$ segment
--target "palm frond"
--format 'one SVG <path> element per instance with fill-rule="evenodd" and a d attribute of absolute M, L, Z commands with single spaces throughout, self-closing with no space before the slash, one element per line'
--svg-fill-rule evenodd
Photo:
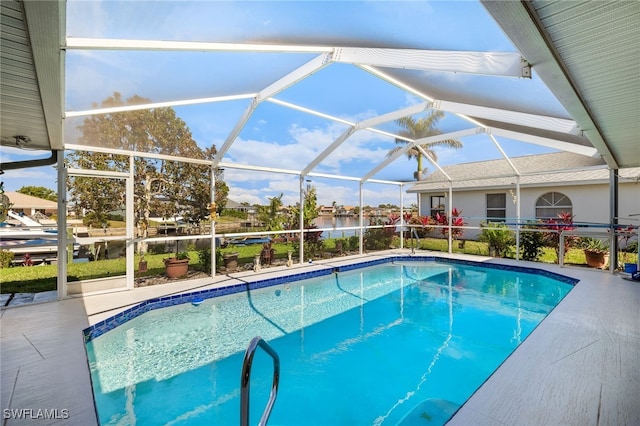
<path fill-rule="evenodd" d="M 444 117 L 444 112 L 437 110 L 428 110 L 425 117 L 416 120 L 413 116 L 409 116 L 398 119 L 394 122 L 400 127 L 399 135 L 414 140 L 421 139 L 442 134 L 442 133 L 436 126 L 439 120 Z M 418 145 L 435 161 L 437 161 L 437 155 L 433 148 L 438 146 L 442 146 L 457 149 L 462 148 L 462 142 L 456 139 L 445 139 L 445 140 Z M 410 159 L 416 158 L 418 162 L 418 168 L 421 168 L 423 154 L 418 147 L 414 146 L 406 151 L 406 156 Z M 387 156 L 393 155 L 403 148 L 399 145 L 405 145 L 410 142 L 402 139 L 396 138 L 395 142 L 398 146 L 390 150 Z"/>

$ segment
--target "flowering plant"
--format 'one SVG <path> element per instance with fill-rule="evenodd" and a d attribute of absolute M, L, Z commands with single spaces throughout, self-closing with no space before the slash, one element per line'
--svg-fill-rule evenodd
<path fill-rule="evenodd" d="M 451 216 L 450 225 L 455 228 L 452 228 L 452 237 L 457 239 L 461 237 L 464 233 L 464 229 L 458 227 L 466 226 L 466 224 L 461 216 L 462 211 L 456 208 L 452 208 Z M 440 229 L 440 231 L 443 236 L 447 236 L 449 228 L 447 227 L 449 224 L 449 220 L 445 214 L 436 213 L 436 221 L 438 225 L 445 226 Z"/>
<path fill-rule="evenodd" d="M 619 262 L 623 264 L 627 262 L 628 258 L 628 253 L 630 253 L 630 246 L 629 241 L 631 238 L 636 236 L 636 230 L 632 224 L 627 227 L 618 230 L 618 234 L 620 242 L 624 241 L 624 248 L 620 243 L 620 253 L 618 257 Z M 633 256 L 631 256 L 631 261 L 633 260 Z"/>
<path fill-rule="evenodd" d="M 557 215 L 557 219 L 549 219 L 544 222 L 547 231 L 543 235 L 543 240 L 546 245 L 554 249 L 556 253 L 557 259 L 559 259 L 560 236 L 563 231 L 570 231 L 575 229 L 573 222 L 574 218 L 573 214 L 563 211 Z M 564 245 L 564 253 L 571 247 L 575 246 L 580 241 L 580 237 L 571 235 L 565 236 Z"/>

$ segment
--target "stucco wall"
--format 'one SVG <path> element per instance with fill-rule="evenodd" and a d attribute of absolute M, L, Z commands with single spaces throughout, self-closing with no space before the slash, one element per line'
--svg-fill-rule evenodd
<path fill-rule="evenodd" d="M 576 222 L 609 223 L 609 186 L 605 184 L 590 184 L 586 185 L 556 186 L 528 188 L 521 188 L 521 218 L 526 219 L 535 219 L 535 204 L 538 198 L 548 192 L 561 192 L 571 200 Z M 462 215 L 469 226 L 479 226 L 481 221 L 486 221 L 486 194 L 505 193 L 507 222 L 513 222 L 516 216 L 515 187 L 510 189 L 493 189 L 469 191 L 453 191 L 453 207 L 462 210 Z M 640 213 L 640 184 L 630 183 L 619 184 L 619 223 L 639 225 L 640 216 L 630 217 L 630 215 Z M 430 193 L 421 193 L 419 199 L 420 215 L 428 215 L 430 210 L 430 196 L 443 195 L 442 191 Z M 475 230 L 465 230 L 464 238 L 475 239 L 479 232 Z M 445 201 L 449 203 L 448 193 Z"/>

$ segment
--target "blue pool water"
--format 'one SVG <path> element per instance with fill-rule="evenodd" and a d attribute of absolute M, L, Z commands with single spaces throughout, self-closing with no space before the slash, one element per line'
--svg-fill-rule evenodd
<path fill-rule="evenodd" d="M 395 262 L 205 300 L 198 306 L 184 304 L 147 312 L 86 343 L 100 424 L 239 425 L 239 388 L 242 359 L 250 339 L 259 334 L 279 353 L 282 368 L 279 391 L 269 425 L 368 425 L 443 424 L 571 289 L 572 285 L 542 275 L 436 262 Z M 251 380 L 251 422 L 256 424 L 268 399 L 272 378 L 272 361 L 263 351 L 256 351 Z"/>

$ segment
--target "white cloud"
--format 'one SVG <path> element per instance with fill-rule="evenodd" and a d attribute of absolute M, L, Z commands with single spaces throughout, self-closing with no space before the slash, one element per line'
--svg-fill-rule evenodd
<path fill-rule="evenodd" d="M 67 35 L 73 37 L 104 37 L 107 31 L 109 22 L 108 15 L 104 7 L 105 3 L 98 1 L 68 1 L 66 9 L 67 15 L 66 23 L 67 27 Z"/>
<path fill-rule="evenodd" d="M 50 156 L 50 152 L 41 150 L 33 150 L 23 149 L 6 146 L 2 146 L 0 149 L 0 158 L 3 163 L 13 162 L 14 161 L 27 160 L 35 158 L 45 158 Z"/>
<path fill-rule="evenodd" d="M 230 187 L 230 192 L 228 198 L 234 201 L 239 203 L 246 202 L 251 205 L 258 204 L 263 204 L 263 200 L 261 200 L 259 192 L 255 190 L 251 190 L 239 187 Z"/>
<path fill-rule="evenodd" d="M 342 134 L 346 127 L 338 123 L 330 123 L 322 127 L 306 127 L 294 124 L 289 127 L 288 138 L 275 143 L 268 140 L 238 139 L 232 146 L 224 160 L 225 163 L 235 163 L 283 169 L 297 172 L 302 170 Z M 367 131 L 358 131 L 325 159 L 315 171 L 339 175 L 357 177 L 361 176 L 383 161 L 393 144 L 392 139 Z M 230 194 L 231 199 L 253 200 L 262 204 L 268 203 L 268 198 L 283 193 L 283 202 L 288 205 L 295 204 L 299 201 L 299 181 L 297 175 L 244 170 L 227 167 L 225 171 L 225 179 L 233 189 Z M 312 177 L 313 184 L 317 189 L 319 204 L 330 204 L 335 201 L 339 204 L 354 205 L 358 204 L 358 191 L 357 184 L 336 179 L 327 183 Z M 375 205 L 385 202 L 385 196 L 397 197 L 398 193 L 396 188 L 390 190 L 386 187 L 384 191 L 370 192 L 368 196 Z M 355 122 L 378 115 L 375 111 L 370 110 L 349 119 Z M 407 164 L 389 166 L 402 171 L 394 174 L 404 173 Z M 389 148 L 381 147 L 381 143 L 388 144 Z"/>
<path fill-rule="evenodd" d="M 41 186 L 55 190 L 57 189 L 57 179 L 55 169 L 51 166 L 45 166 L 43 167 L 30 168 L 13 170 L 6 170 L 2 176 L 2 180 L 6 191 L 16 191 L 26 186 Z"/>

